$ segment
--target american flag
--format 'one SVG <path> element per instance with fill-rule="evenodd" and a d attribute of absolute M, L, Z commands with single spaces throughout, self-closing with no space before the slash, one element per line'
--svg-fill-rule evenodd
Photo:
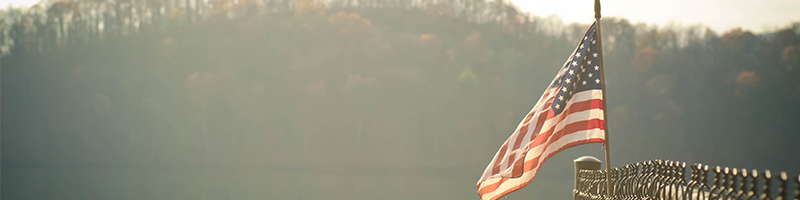
<path fill-rule="evenodd" d="M 605 141 L 604 132 L 604 116 L 602 82 L 599 50 L 596 38 L 596 24 L 592 24 L 577 48 L 572 53 L 542 96 L 513 133 L 504 143 L 487 167 L 477 183 L 478 193 L 484 200 L 494 200 L 528 185 L 546 160 L 562 150 L 577 145 L 589 143 L 601 143 Z"/>

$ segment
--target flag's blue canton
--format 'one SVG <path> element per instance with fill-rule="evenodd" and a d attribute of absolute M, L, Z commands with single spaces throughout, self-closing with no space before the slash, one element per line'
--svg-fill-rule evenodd
<path fill-rule="evenodd" d="M 549 88 L 558 88 L 558 92 L 555 97 L 551 106 L 555 115 L 560 114 L 574 94 L 580 92 L 588 90 L 601 90 L 602 79 L 600 76 L 599 61 L 599 57 L 596 38 L 596 24 L 592 24 L 579 45 L 562 68 L 558 75 Z"/>

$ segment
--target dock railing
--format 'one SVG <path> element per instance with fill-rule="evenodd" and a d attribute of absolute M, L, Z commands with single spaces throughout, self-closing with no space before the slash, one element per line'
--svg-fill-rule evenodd
<path fill-rule="evenodd" d="M 573 194 L 575 200 L 637 200 L 652 199 L 675 200 L 716 200 L 720 199 L 729 200 L 800 200 L 800 176 L 796 175 L 789 177 L 784 171 L 774 175 L 768 170 L 761 171 L 717 166 L 713 167 L 698 163 L 688 165 L 684 162 L 664 160 L 651 160 L 628 164 L 624 166 L 605 170 L 600 169 L 601 163 L 599 159 L 589 156 L 584 156 L 575 160 L 575 183 Z M 611 184 L 612 196 L 607 196 L 606 173 L 611 173 Z M 789 182 L 793 182 L 793 187 L 790 187 Z"/>

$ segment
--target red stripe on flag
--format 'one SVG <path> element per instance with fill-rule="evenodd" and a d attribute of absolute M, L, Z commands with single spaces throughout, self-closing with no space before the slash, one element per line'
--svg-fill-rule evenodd
<path fill-rule="evenodd" d="M 526 135 L 530 122 L 536 112 L 532 110 L 526 117 L 522 126 L 520 128 L 518 133 L 517 131 L 517 135 L 513 148 L 515 150 L 519 149 L 520 145 L 523 141 L 522 141 Z M 516 155 L 517 151 L 512 151 L 512 152 L 508 157 L 508 165 L 510 166 L 513 160 L 512 159 L 516 157 Z"/>
<path fill-rule="evenodd" d="M 508 138 L 506 141 L 501 147 L 500 151 L 498 151 L 498 155 L 493 163 L 492 173 L 491 174 L 493 175 L 499 173 L 500 169 L 501 160 L 504 158 L 506 150 L 507 150 L 508 146 Z"/>
<path fill-rule="evenodd" d="M 569 143 L 559 148 L 555 151 L 547 156 L 543 161 L 547 160 L 561 151 L 565 149 L 579 145 L 591 143 L 602 143 L 606 140 L 597 138 L 590 139 Z M 478 185 L 478 192 L 481 197 L 485 194 L 492 192 L 498 188 L 501 184 L 508 180 L 508 178 L 502 178 L 501 180 L 493 184 L 485 186 L 481 190 L 481 184 Z M 530 179 L 524 183 L 509 189 L 501 193 L 491 200 L 495 200 L 510 193 L 520 189 L 529 184 L 535 177 L 535 173 L 534 176 Z M 540 156 L 536 156 L 533 160 L 539 160 Z"/>
<path fill-rule="evenodd" d="M 593 99 L 589 100 L 578 102 L 573 103 L 570 105 L 564 110 L 563 109 L 562 113 L 558 115 L 563 118 L 567 116 L 567 114 L 583 111 L 591 109 L 599 109 L 603 110 L 602 99 Z M 548 117 L 548 121 L 550 119 L 556 116 L 550 116 L 552 117 Z"/>
<path fill-rule="evenodd" d="M 536 108 L 530 112 L 523 123 L 523 125 L 520 129 L 517 137 L 515 141 L 514 149 L 519 149 L 519 148 L 523 142 L 526 143 L 530 141 L 535 139 L 543 124 L 544 120 L 541 119 L 545 118 L 546 120 L 547 115 L 550 111 L 549 107 L 552 103 L 556 96 L 552 96 L 547 99 L 544 103 L 543 108 Z M 528 141 L 523 141 L 525 136 L 527 136 L 527 131 L 529 127 L 532 117 L 537 111 L 541 111 L 537 120 L 537 124 L 533 132 L 531 132 L 532 136 L 530 137 Z M 516 157 L 516 153 L 511 153 L 513 154 L 508 155 L 508 166 L 510 167 L 514 161 L 513 159 Z M 547 97 L 547 93 L 548 95 L 550 91 L 549 89 L 543 97 Z"/>
<path fill-rule="evenodd" d="M 566 135 L 580 131 L 594 129 L 599 128 L 600 130 L 604 130 L 604 121 L 596 118 L 589 120 L 576 122 L 568 125 L 551 136 L 548 140 L 547 145 L 549 145 Z M 523 155 L 518 156 L 514 161 L 512 166 L 512 173 L 511 177 L 514 178 L 521 176 L 521 174 L 529 170 L 527 166 L 532 166 L 529 163 L 524 161 L 524 156 L 527 152 L 519 151 Z M 524 171 L 522 167 L 523 165 L 527 167 Z M 537 145 L 533 145 L 533 147 L 528 147 L 529 150 Z"/>
<path fill-rule="evenodd" d="M 532 145 L 530 149 L 542 144 L 542 143 L 547 142 L 548 145 L 568 134 L 584 130 L 589 130 L 597 128 L 604 130 L 604 125 L 603 120 L 599 119 L 590 119 L 592 120 L 581 121 L 566 125 L 563 129 L 559 130 L 556 134 L 550 137 L 553 131 L 549 131 L 542 135 L 540 135 L 545 137 L 537 137 L 541 140 L 534 140 Z M 534 159 L 529 161 L 525 162 L 525 172 L 529 171 L 534 167 L 538 166 L 538 159 Z M 544 153 L 547 149 L 543 149 L 542 152 Z M 490 188 L 491 186 L 485 186 Z M 535 157 L 539 157 L 540 155 Z"/>
<path fill-rule="evenodd" d="M 576 131 L 592 129 L 594 128 L 586 128 L 592 125 L 596 125 L 596 123 L 600 122 L 599 127 L 593 127 L 596 128 L 600 128 L 604 130 L 603 123 L 602 125 L 603 120 L 595 118 L 596 119 L 592 119 L 583 121 L 579 121 L 571 124 L 565 125 L 562 129 L 558 130 L 562 135 L 564 130 L 570 130 L 571 132 L 566 133 L 571 133 Z M 552 128 L 542 134 L 540 134 L 539 138 L 546 138 L 548 139 L 536 140 L 532 141 L 531 148 L 535 147 L 553 139 L 550 139 L 555 131 L 554 129 L 558 123 L 556 123 Z"/>
<path fill-rule="evenodd" d="M 546 113 L 540 114 L 540 115 L 535 128 L 532 134 L 534 134 L 534 136 L 532 136 L 530 141 L 534 141 L 537 137 L 538 138 L 540 132 L 543 127 L 544 123 L 551 112 L 551 109 L 548 109 L 544 111 Z"/>
<path fill-rule="evenodd" d="M 586 130 L 597 129 L 604 130 L 604 121 L 599 119 L 591 119 L 593 120 L 582 121 L 574 123 L 564 129 L 553 135 L 551 139 L 547 143 L 547 146 L 567 135 L 580 131 Z M 534 159 L 525 163 L 526 168 L 524 171 L 526 172 L 533 168 L 527 167 L 535 164 Z M 568 129 L 570 131 L 563 131 Z M 543 149 L 543 152 L 547 150 Z"/>
<path fill-rule="evenodd" d="M 514 150 L 518 149 L 520 145 L 523 141 L 533 115 L 540 109 L 535 106 L 534 105 L 534 109 L 532 109 L 523 121 L 522 126 L 517 133 L 518 135 L 515 141 L 514 145 L 512 149 Z M 508 139 L 501 148 L 501 151 L 499 151 L 499 155 L 493 162 L 492 175 L 499 173 L 501 170 L 501 166 L 502 162 L 506 157 L 505 153 L 509 151 L 508 148 Z M 552 102 L 556 96 L 548 97 L 552 90 L 546 90 L 541 99 L 546 98 L 545 107 L 549 106 Z M 512 159 L 516 156 L 516 152 L 512 151 L 512 152 L 508 157 L 508 166 L 512 165 Z M 538 130 L 537 131 L 532 134 L 537 134 Z M 538 104 L 543 102 L 539 102 Z"/>
<path fill-rule="evenodd" d="M 557 122 L 552 124 L 545 133 L 539 133 L 543 127 L 545 121 L 554 118 L 553 112 L 549 109 L 544 110 L 545 113 L 541 113 L 537 122 L 537 126 L 533 133 L 536 137 L 529 140 L 535 142 L 530 146 L 534 147 L 540 145 L 547 140 L 536 140 L 544 135 L 544 138 L 548 138 L 552 133 L 554 128 L 571 114 L 592 109 L 603 109 L 601 99 L 591 99 L 589 100 L 569 104 L 569 107 L 564 110 L 559 115 L 560 117 Z M 496 161 L 493 166 L 492 175 L 499 173 L 509 168 L 513 167 L 518 151 L 517 150 L 521 144 L 526 132 L 522 132 L 520 128 L 513 150 L 507 157 L 502 157 L 498 156 Z M 508 139 L 502 148 L 501 156 L 505 156 L 505 154 L 508 150 Z M 507 163 L 508 168 L 502 168 L 501 165 L 505 159 Z M 531 114 L 525 119 L 529 122 Z M 544 116 L 545 120 L 541 120 Z"/>
<path fill-rule="evenodd" d="M 602 110 L 602 100 L 598 99 L 586 100 L 588 101 L 578 102 L 571 105 L 566 109 L 559 115 L 560 117 L 557 122 L 551 125 L 546 132 L 538 134 L 537 138 L 541 138 L 543 134 L 546 139 L 551 134 L 554 128 L 571 114 L 588 110 L 593 109 L 598 109 Z M 537 140 L 533 140 L 534 144 L 531 146 L 536 146 L 544 141 L 538 140 L 539 143 L 537 143 Z M 547 116 L 547 120 L 554 118 L 551 111 Z M 544 121 L 540 121 L 539 123 L 544 124 Z"/>
<path fill-rule="evenodd" d="M 526 143 L 528 143 L 530 141 L 535 141 L 538 137 L 542 127 L 543 127 L 544 123 L 544 122 L 547 118 L 548 114 L 550 113 L 551 109 L 547 109 L 542 111 L 544 113 L 539 114 L 539 116 L 537 120 L 537 123 L 533 132 L 531 132 L 531 136 L 528 142 L 527 140 Z M 511 162 L 514 157 L 509 157 L 509 166 L 511 166 Z M 521 143 L 523 141 L 517 141 Z"/>
<path fill-rule="evenodd" d="M 561 151 L 565 149 L 573 147 L 579 145 L 591 143 L 602 143 L 606 141 L 603 139 L 595 138 L 591 139 L 570 143 L 560 148 L 547 156 L 543 161 L 547 160 Z M 508 194 L 518 190 L 526 186 L 536 177 L 535 173 L 534 176 L 530 179 L 524 183 L 511 188 L 499 194 L 494 198 L 489 200 L 496 200 Z M 504 179 L 497 183 L 493 190 L 484 192 L 479 192 L 479 195 L 482 196 L 487 193 L 492 192 L 504 182 L 508 180 L 504 178 Z M 534 158 L 537 160 L 539 158 Z M 490 185 L 486 187 L 491 187 Z"/>

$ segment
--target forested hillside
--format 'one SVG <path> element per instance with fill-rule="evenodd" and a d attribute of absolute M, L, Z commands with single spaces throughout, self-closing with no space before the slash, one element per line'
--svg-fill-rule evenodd
<path fill-rule="evenodd" d="M 563 23 L 556 17 L 543 18 L 520 12 L 507 2 L 474 0 L 333 0 L 316 2 L 308 0 L 174 0 L 81 0 L 44 3 L 25 10 L 9 9 L 0 11 L 1 123 L 2 199 L 478 199 L 474 184 L 496 151 L 538 99 L 589 25 Z M 717 33 L 701 25 L 660 27 L 630 22 L 624 18 L 606 17 L 602 22 L 612 154 L 615 166 L 655 158 L 800 173 L 800 153 L 798 124 L 800 118 L 800 22 L 762 35 L 738 28 Z M 603 158 L 599 143 L 570 149 L 549 160 L 530 187 L 509 195 L 509 199 L 571 199 L 573 171 L 571 160 L 585 154 Z M 587 19 L 595 15 L 587 10 Z"/>

